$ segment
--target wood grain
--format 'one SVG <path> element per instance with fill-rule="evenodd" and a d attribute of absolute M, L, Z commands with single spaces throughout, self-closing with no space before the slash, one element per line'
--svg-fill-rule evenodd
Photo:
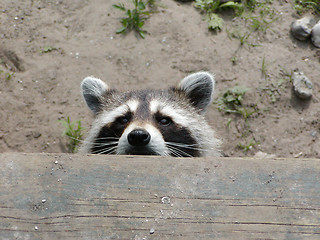
<path fill-rule="evenodd" d="M 320 239 L 320 159 L 264 159 L 220 158 L 183 158 L 128 156 L 115 156 L 5 153 L 0 155 L 0 239 L 136 239 L 291 239 Z"/>

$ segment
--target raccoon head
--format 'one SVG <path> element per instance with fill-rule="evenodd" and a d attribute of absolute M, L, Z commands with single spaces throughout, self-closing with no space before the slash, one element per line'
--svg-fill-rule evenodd
<path fill-rule="evenodd" d="M 120 154 L 143 155 L 166 155 L 182 157 L 192 157 L 209 155 L 214 156 L 220 156 L 220 141 L 215 138 L 215 134 L 202 115 L 206 110 L 207 106 L 211 103 L 215 84 L 213 76 L 206 72 L 199 72 L 188 76 L 181 81 L 177 87 L 173 87 L 165 90 L 149 90 L 133 91 L 122 93 L 112 89 L 100 79 L 88 77 L 83 80 L 81 86 L 83 96 L 88 107 L 96 116 L 89 134 L 79 151 L 96 154 Z"/>

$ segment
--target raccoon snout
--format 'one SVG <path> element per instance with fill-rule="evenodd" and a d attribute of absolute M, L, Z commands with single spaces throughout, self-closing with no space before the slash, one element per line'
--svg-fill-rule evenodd
<path fill-rule="evenodd" d="M 130 132 L 127 137 L 129 144 L 135 146 L 146 146 L 150 141 L 151 137 L 149 133 L 146 130 L 142 129 L 135 129 Z"/>

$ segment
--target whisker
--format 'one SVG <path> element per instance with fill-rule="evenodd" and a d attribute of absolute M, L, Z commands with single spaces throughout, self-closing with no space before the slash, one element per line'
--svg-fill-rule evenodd
<path fill-rule="evenodd" d="M 196 150 L 200 150 L 199 149 L 197 146 L 199 145 L 195 144 L 186 144 L 174 142 L 166 142 L 166 144 L 173 146 L 184 148 Z"/>
<path fill-rule="evenodd" d="M 171 153 L 176 154 L 178 154 L 175 156 L 182 157 L 184 156 L 182 155 L 185 155 L 189 157 L 193 157 L 193 156 L 180 149 L 173 146 L 168 145 L 168 149 L 171 150 Z"/>
<path fill-rule="evenodd" d="M 116 137 L 104 137 L 102 138 L 97 138 L 93 139 L 96 141 L 105 140 L 109 140 L 107 141 L 112 140 L 117 141 L 120 139 Z M 88 141 L 77 138 L 70 136 L 68 136 L 69 138 L 80 142 L 83 143 L 87 143 L 91 144 L 89 143 L 93 144 L 92 142 L 88 142 Z"/>
<path fill-rule="evenodd" d="M 100 138 L 95 138 L 95 140 L 119 140 L 119 137 L 102 137 Z"/>
<path fill-rule="evenodd" d="M 169 146 L 168 147 L 169 153 L 166 154 L 166 156 L 172 156 L 169 154 L 171 154 L 175 157 L 183 157 L 178 153 L 177 152 L 177 151 Z"/>
<path fill-rule="evenodd" d="M 99 153 L 100 154 L 108 154 L 106 155 L 114 154 L 116 151 L 117 147 L 113 147 L 113 148 L 108 149 L 108 152 L 107 150 Z"/>
<path fill-rule="evenodd" d="M 100 149 L 96 151 L 91 152 L 94 154 L 111 154 L 115 152 L 117 148 L 117 146 L 112 146 L 114 147 L 111 147 Z"/>
<path fill-rule="evenodd" d="M 102 147 L 107 146 L 117 145 L 118 143 L 118 141 L 114 141 L 112 142 L 95 142 L 91 144 L 91 145 L 95 147 L 100 146 Z"/>
<path fill-rule="evenodd" d="M 165 142 L 173 145 L 186 146 L 193 147 L 194 146 L 198 146 L 198 144 L 197 143 L 191 144 L 182 143 L 178 142 Z"/>
<path fill-rule="evenodd" d="M 166 142 L 167 145 L 176 146 L 174 147 L 179 147 L 187 149 L 202 151 L 210 152 L 214 150 L 201 148 L 199 147 L 195 147 L 199 145 L 195 144 L 185 144 L 174 142 Z"/>

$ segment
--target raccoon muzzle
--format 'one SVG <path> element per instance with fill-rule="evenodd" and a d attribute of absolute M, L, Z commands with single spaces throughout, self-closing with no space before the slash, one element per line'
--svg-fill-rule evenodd
<path fill-rule="evenodd" d="M 150 142 L 151 138 L 150 134 L 145 130 L 143 129 L 134 129 L 129 133 L 127 137 L 129 144 L 133 146 L 140 147 L 145 146 Z"/>

